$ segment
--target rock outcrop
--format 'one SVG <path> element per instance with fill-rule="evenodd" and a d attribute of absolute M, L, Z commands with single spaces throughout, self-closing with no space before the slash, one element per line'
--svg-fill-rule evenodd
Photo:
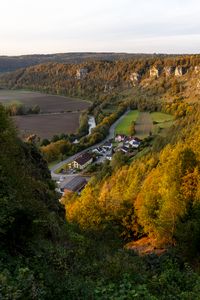
<path fill-rule="evenodd" d="M 153 78 L 151 77 L 158 78 L 159 77 L 161 73 L 161 69 L 157 67 L 153 66 L 150 70 L 150 77 Z"/>
<path fill-rule="evenodd" d="M 200 65 L 196 66 L 195 66 L 194 70 L 196 74 L 200 73 Z"/>
<path fill-rule="evenodd" d="M 180 77 L 184 75 L 187 71 L 187 69 L 186 68 L 181 66 L 177 66 L 175 70 L 175 75 L 176 77 Z"/>
<path fill-rule="evenodd" d="M 164 72 L 167 77 L 172 75 L 174 73 L 175 69 L 175 68 L 171 66 L 167 66 L 164 68 Z"/>
<path fill-rule="evenodd" d="M 81 68 L 77 70 L 76 74 L 76 78 L 79 79 L 83 79 L 87 76 L 88 72 L 88 69 L 86 68 Z"/>
<path fill-rule="evenodd" d="M 130 74 L 130 80 L 133 84 L 134 85 L 138 84 L 141 78 L 140 74 L 136 72 L 134 72 Z"/>
<path fill-rule="evenodd" d="M 197 89 L 200 90 L 200 79 L 198 79 L 197 84 Z"/>

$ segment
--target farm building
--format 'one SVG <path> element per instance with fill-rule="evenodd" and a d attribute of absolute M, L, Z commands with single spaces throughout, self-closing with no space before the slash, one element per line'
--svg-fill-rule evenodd
<path fill-rule="evenodd" d="M 70 169 L 71 168 L 74 168 L 82 170 L 88 166 L 88 165 L 92 163 L 93 159 L 92 155 L 88 153 L 85 153 L 77 157 L 74 161 L 69 164 Z"/>
<path fill-rule="evenodd" d="M 80 176 L 77 176 L 75 177 L 70 181 L 64 185 L 61 189 L 62 192 L 66 193 L 71 192 L 75 192 L 79 193 L 85 186 L 87 183 L 86 179 Z"/>

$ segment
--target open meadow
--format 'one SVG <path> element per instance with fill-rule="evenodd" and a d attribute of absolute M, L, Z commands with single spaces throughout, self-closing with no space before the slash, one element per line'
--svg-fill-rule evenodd
<path fill-rule="evenodd" d="M 117 126 L 115 130 L 116 135 L 117 134 L 121 134 L 128 135 L 130 134 L 130 129 L 131 123 L 136 121 L 138 117 L 139 113 L 139 111 L 137 110 L 132 110 L 134 111 L 130 111 L 122 120 Z"/>
<path fill-rule="evenodd" d="M 172 115 L 160 112 L 155 112 L 151 113 L 147 112 L 140 112 L 137 110 L 133 110 L 128 113 L 122 120 L 118 125 L 115 130 L 115 134 L 119 134 L 130 135 L 130 127 L 132 122 L 136 123 L 135 124 L 135 134 L 138 138 L 143 139 L 147 137 L 151 133 L 157 133 L 161 131 L 163 129 L 168 128 L 173 124 L 174 118 Z"/>

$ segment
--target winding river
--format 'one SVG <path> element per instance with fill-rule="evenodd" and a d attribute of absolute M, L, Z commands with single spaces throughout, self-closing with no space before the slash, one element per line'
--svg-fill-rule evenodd
<path fill-rule="evenodd" d="M 90 135 L 93 128 L 97 127 L 96 126 L 95 118 L 94 117 L 90 115 L 88 119 L 89 131 L 88 135 Z"/>

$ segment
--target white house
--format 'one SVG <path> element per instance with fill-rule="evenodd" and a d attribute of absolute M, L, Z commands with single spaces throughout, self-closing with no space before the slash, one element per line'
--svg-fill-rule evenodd
<path fill-rule="evenodd" d="M 83 154 L 78 157 L 73 161 L 69 164 L 70 169 L 71 168 L 74 168 L 82 170 L 86 168 L 87 166 L 93 162 L 93 158 L 91 154 L 87 153 L 85 153 Z"/>

